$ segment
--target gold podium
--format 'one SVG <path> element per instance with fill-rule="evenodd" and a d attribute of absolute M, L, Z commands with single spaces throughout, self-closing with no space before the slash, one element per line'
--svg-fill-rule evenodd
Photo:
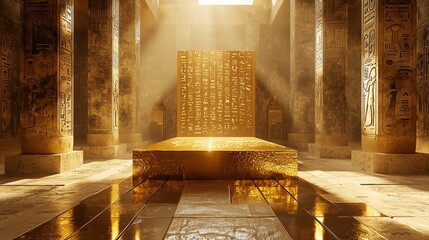
<path fill-rule="evenodd" d="M 253 137 L 176 137 L 150 146 L 134 150 L 133 155 L 134 168 L 133 169 L 134 182 L 139 183 L 146 179 L 233 179 L 264 179 L 272 177 L 283 178 L 290 176 L 297 176 L 297 151 L 289 148 Z"/>

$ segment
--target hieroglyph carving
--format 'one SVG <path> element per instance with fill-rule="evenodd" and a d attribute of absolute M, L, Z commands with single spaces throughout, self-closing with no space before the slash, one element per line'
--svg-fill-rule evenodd
<path fill-rule="evenodd" d="M 1 75 L 0 84 L 0 108 L 1 112 L 0 115 L 1 119 L 0 126 L 0 139 L 9 138 L 14 137 L 15 129 L 17 126 L 14 112 L 17 109 L 14 109 L 13 90 L 12 78 L 16 67 L 14 63 L 13 58 L 14 54 L 16 54 L 14 51 L 13 41 L 14 39 L 12 35 L 5 33 L 0 33 L 0 53 L 1 57 L 0 70 Z"/>
<path fill-rule="evenodd" d="M 417 103 L 417 114 L 418 118 L 417 125 L 417 135 L 420 137 L 425 137 L 429 136 L 429 13 L 429 1 L 418 1 L 419 16 L 418 21 L 417 44 L 417 75 L 417 92 L 418 96 Z"/>
<path fill-rule="evenodd" d="M 119 0 L 113 0 L 112 3 L 113 18 L 112 19 L 112 35 L 113 47 L 112 52 L 113 56 L 112 61 L 112 66 L 113 84 L 112 89 L 113 93 L 112 108 L 113 106 L 112 124 L 113 132 L 118 132 L 119 128 Z"/>
<path fill-rule="evenodd" d="M 60 95 L 60 130 L 62 134 L 72 134 L 72 71 L 73 73 L 72 64 L 72 54 L 73 50 L 72 45 L 72 7 L 71 0 L 60 0 L 60 48 L 59 57 L 60 59 L 59 64 L 60 70 L 59 68 L 60 77 L 59 81 Z"/>
<path fill-rule="evenodd" d="M 382 130 L 385 135 L 394 135 L 399 134 L 406 136 L 415 134 L 415 112 L 413 99 L 415 94 L 414 87 L 414 68 L 415 64 L 412 40 L 414 37 L 415 24 L 414 15 L 415 1 L 407 0 L 403 1 L 391 0 L 386 0 L 384 6 L 380 10 L 383 17 L 380 25 L 381 31 L 378 36 L 382 42 L 381 47 L 382 60 L 379 64 L 383 72 L 382 73 L 379 85 L 381 87 L 382 99 L 380 106 L 383 110 L 382 118 L 383 118 Z"/>
<path fill-rule="evenodd" d="M 323 0 L 315 0 L 315 37 L 316 41 L 315 54 L 315 108 L 320 109 L 323 104 L 323 43 L 324 45 L 323 38 Z M 323 114 L 315 114 L 316 129 L 320 129 L 320 124 L 323 120 Z"/>
<path fill-rule="evenodd" d="M 23 96 L 25 99 L 21 116 L 21 127 L 25 136 L 52 136 L 58 134 L 62 136 L 72 136 L 72 130 L 72 13 L 73 5 L 72 0 L 46 0 L 42 1 L 30 0 L 24 1 L 24 19 L 25 23 L 24 36 L 24 69 Z"/>
<path fill-rule="evenodd" d="M 377 134 L 377 122 L 378 116 L 377 114 L 378 110 L 376 102 L 378 97 L 377 73 L 378 75 L 377 66 L 377 56 L 376 31 L 377 7 L 374 0 L 363 0 L 363 27 L 362 31 L 363 41 L 363 63 L 362 74 L 363 78 L 362 87 L 362 119 L 363 123 L 362 132 L 364 134 Z"/>
<path fill-rule="evenodd" d="M 255 117 L 254 113 L 255 101 L 255 52 L 249 51 L 179 51 L 177 56 L 178 66 L 178 127 L 178 136 L 238 136 L 242 137 L 255 135 Z"/>

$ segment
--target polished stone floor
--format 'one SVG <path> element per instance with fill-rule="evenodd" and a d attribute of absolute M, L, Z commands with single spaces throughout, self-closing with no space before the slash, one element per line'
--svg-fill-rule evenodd
<path fill-rule="evenodd" d="M 88 161 L 80 168 L 61 174 L 46 176 L 13 177 L 0 175 L 0 239 L 192 239 L 429 239 L 429 175 L 402 176 L 370 175 L 357 170 L 347 159 L 313 159 L 305 153 L 299 153 L 299 178 L 258 180 L 226 181 L 195 181 L 147 180 L 134 187 L 131 178 L 132 161 L 128 159 L 115 159 L 103 161 Z"/>

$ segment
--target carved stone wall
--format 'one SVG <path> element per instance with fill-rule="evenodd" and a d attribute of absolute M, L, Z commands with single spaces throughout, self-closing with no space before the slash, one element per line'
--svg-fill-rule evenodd
<path fill-rule="evenodd" d="M 248 137 L 255 136 L 255 52 L 249 51 L 179 51 L 177 58 L 178 69 L 177 76 L 178 81 L 177 96 L 177 120 L 178 136 L 194 136 L 212 137 L 225 136 Z"/>
<path fill-rule="evenodd" d="M 21 113 L 22 147 L 22 152 L 36 154 L 69 152 L 73 149 L 72 116 L 72 55 L 73 49 L 72 26 L 73 2 L 68 0 L 34 1 L 27 0 L 22 2 L 24 13 L 24 54 L 22 76 L 23 109 Z"/>
<path fill-rule="evenodd" d="M 11 151 L 19 149 L 19 133 L 20 129 L 19 120 L 19 112 L 21 105 L 21 99 L 18 91 L 20 84 L 20 74 L 21 34 L 20 1 L 12 0 L 2 0 L 0 3 L 0 57 L 0 71 L 1 75 L 0 82 L 0 150 Z"/>
<path fill-rule="evenodd" d="M 332 1 L 324 0 L 316 0 L 315 4 L 316 40 L 316 65 L 315 94 L 315 104 L 316 112 L 315 116 L 316 128 L 315 144 L 332 145 L 347 145 L 348 141 L 346 133 L 346 94 L 345 90 L 346 64 L 347 30 L 347 0 Z"/>
<path fill-rule="evenodd" d="M 417 151 L 429 152 L 429 2 L 422 0 L 417 1 L 418 7 L 417 47 L 417 74 L 416 72 L 417 80 Z"/>
<path fill-rule="evenodd" d="M 410 0 L 401 1 L 389 0 L 379 1 L 363 0 L 363 42 L 362 97 L 362 121 L 363 127 L 362 146 L 364 151 L 391 153 L 411 153 L 415 151 L 416 141 L 416 115 L 415 66 L 416 6 L 416 0 Z"/>
<path fill-rule="evenodd" d="M 89 0 L 89 34 L 88 83 L 88 145 L 111 145 L 118 143 L 119 117 L 119 0 L 111 0 L 107 1 L 101 0 Z"/>

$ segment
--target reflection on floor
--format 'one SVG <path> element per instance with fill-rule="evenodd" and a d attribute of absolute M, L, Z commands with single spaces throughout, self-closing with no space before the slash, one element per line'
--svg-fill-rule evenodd
<path fill-rule="evenodd" d="M 104 162 L 91 162 L 73 172 L 51 176 L 22 179 L 0 176 L 0 189 L 7 190 L 0 193 L 0 239 L 16 238 L 21 239 L 428 239 L 428 225 L 424 226 L 424 222 L 429 217 L 428 210 L 429 197 L 427 176 L 396 177 L 379 175 L 367 175 L 354 169 L 348 160 L 330 160 L 312 159 L 305 155 L 300 155 L 300 177 L 287 179 L 204 181 L 147 180 L 133 188 L 130 169 L 131 160 L 112 160 Z M 416 209 L 412 209 L 407 204 L 408 198 L 401 198 L 404 192 L 413 196 Z M 423 222 L 422 226 L 410 224 L 407 219 L 415 221 L 418 211 Z M 420 181 L 421 185 L 415 186 L 416 181 Z"/>

